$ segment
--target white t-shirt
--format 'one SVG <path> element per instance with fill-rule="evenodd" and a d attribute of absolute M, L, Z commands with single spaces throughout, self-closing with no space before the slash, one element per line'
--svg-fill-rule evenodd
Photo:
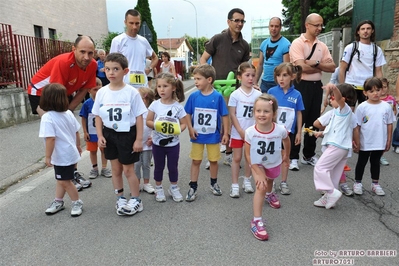
<path fill-rule="evenodd" d="M 358 53 L 355 53 L 350 66 L 349 70 L 346 74 L 345 83 L 352 84 L 358 86 L 363 86 L 366 79 L 373 76 L 374 54 L 374 44 L 364 44 L 359 42 L 358 48 L 360 55 L 360 62 L 358 59 Z M 386 64 L 386 61 L 383 53 L 380 47 L 377 46 L 377 55 L 375 65 L 375 67 L 379 67 Z M 345 47 L 342 59 L 340 59 L 348 63 L 349 63 L 353 47 L 352 43 Z"/>
<path fill-rule="evenodd" d="M 151 103 L 148 109 L 154 113 L 154 125 L 155 129 L 153 132 L 153 144 L 164 147 L 171 147 L 177 145 L 179 142 L 179 134 L 181 133 L 180 122 L 179 120 L 186 116 L 186 113 L 182 105 L 176 101 L 172 104 L 167 105 L 162 103 L 160 99 Z"/>
<path fill-rule="evenodd" d="M 264 132 L 258 131 L 256 125 L 249 127 L 245 132 L 245 142 L 250 145 L 250 154 L 251 164 L 255 164 L 262 165 L 267 169 L 273 168 L 280 165 L 282 162 L 281 150 L 282 148 L 282 140 L 288 137 L 288 132 L 283 125 L 279 125 L 273 122 L 273 129 L 269 132 Z"/>
<path fill-rule="evenodd" d="M 44 114 L 41 119 L 40 124 L 39 137 L 44 138 L 51 137 L 55 137 L 55 143 L 53 152 L 51 156 L 51 164 L 58 166 L 68 166 L 76 164 L 80 159 L 80 155 L 76 145 L 76 133 L 80 128 L 80 123 L 76 119 L 72 112 L 68 110 L 69 111 L 63 112 L 49 111 Z"/>
<path fill-rule="evenodd" d="M 322 140 L 322 152 L 326 149 L 327 145 L 332 145 L 338 147 L 342 149 L 349 150 L 348 157 L 352 156 L 352 151 L 353 129 L 357 127 L 357 123 L 356 116 L 352 112 L 351 108 L 346 104 L 341 110 L 337 108 L 330 110 L 317 119 L 321 125 L 326 127 L 323 133 L 324 136 Z"/>
<path fill-rule="evenodd" d="M 360 150 L 365 151 L 381 150 L 385 150 L 386 146 L 387 138 L 387 125 L 391 124 L 395 121 L 395 117 L 392 109 L 390 105 L 382 100 L 379 104 L 371 104 L 366 101 L 358 106 L 355 112 L 358 124 L 360 127 Z"/>
<path fill-rule="evenodd" d="M 228 104 L 229 107 L 236 107 L 236 116 L 239 123 L 241 127 L 244 131 L 249 127 L 255 124 L 255 121 L 253 117 L 253 108 L 255 100 L 262 94 L 260 91 L 254 89 L 248 94 L 243 91 L 241 87 L 231 93 Z M 231 132 L 231 138 L 240 140 L 242 139 L 234 125 L 232 125 Z"/>
<path fill-rule="evenodd" d="M 131 86 L 126 84 L 124 88 L 115 91 L 110 89 L 108 84 L 97 92 L 95 101 L 92 110 L 93 114 L 101 118 L 104 126 L 108 128 L 113 129 L 118 132 L 128 132 L 132 126 L 136 125 L 136 117 L 137 117 L 143 114 L 147 111 L 139 92 Z"/>
<path fill-rule="evenodd" d="M 116 52 L 121 53 L 127 58 L 128 62 L 129 73 L 124 76 L 124 82 L 133 86 L 137 88 L 147 86 L 147 77 L 145 73 L 146 57 L 152 56 L 153 50 L 147 39 L 139 35 L 133 38 L 127 35 L 126 33 L 123 33 L 113 38 L 110 49 L 110 53 Z"/>
<path fill-rule="evenodd" d="M 148 150 L 152 150 L 152 146 L 149 146 L 146 144 L 149 137 L 153 135 L 152 134 L 153 130 L 147 126 L 146 125 L 146 121 L 148 113 L 148 111 L 144 113 L 143 114 L 144 131 L 143 136 L 143 151 Z"/>

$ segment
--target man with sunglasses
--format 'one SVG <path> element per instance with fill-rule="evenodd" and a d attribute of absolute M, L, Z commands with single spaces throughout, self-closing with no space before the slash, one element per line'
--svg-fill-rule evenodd
<path fill-rule="evenodd" d="M 303 122 L 306 128 L 313 126 L 313 122 L 319 117 L 322 103 L 323 93 L 321 78 L 322 78 L 322 72 L 334 73 L 336 67 L 328 48 L 324 43 L 320 41 L 317 37 L 321 32 L 324 27 L 323 23 L 323 19 L 319 14 L 313 13 L 308 15 L 305 21 L 306 32 L 292 42 L 289 52 L 290 56 L 290 61 L 295 65 L 300 65 L 302 68 L 302 79 L 299 83 L 295 82 L 295 88 L 302 94 L 303 102 L 306 110 L 302 111 Z M 305 133 L 304 138 L 303 158 L 301 160 L 301 164 L 315 165 L 318 159 L 315 154 L 316 144 L 316 138 Z M 299 159 L 300 145 L 292 145 L 290 157 L 291 161 L 289 170 L 299 170 L 298 161 Z"/>
<path fill-rule="evenodd" d="M 382 66 L 386 64 L 385 58 L 381 48 L 375 45 L 375 27 L 373 22 L 369 20 L 364 20 L 357 25 L 355 33 L 355 42 L 349 44 L 345 47 L 342 58 L 340 62 L 339 82 L 355 85 L 357 94 L 358 104 L 362 103 L 365 99 L 365 95 L 363 93 L 363 85 L 366 79 L 370 77 L 375 76 L 379 78 L 383 78 Z"/>

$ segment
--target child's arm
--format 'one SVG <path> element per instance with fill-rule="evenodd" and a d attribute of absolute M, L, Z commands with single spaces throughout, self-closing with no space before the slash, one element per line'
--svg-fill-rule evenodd
<path fill-rule="evenodd" d="M 222 143 L 223 145 L 227 145 L 227 144 L 229 140 L 229 133 L 228 135 L 229 129 L 228 131 L 229 124 L 229 120 L 228 115 L 226 115 L 222 117 L 222 122 L 223 126 L 224 134 L 222 138 Z"/>
<path fill-rule="evenodd" d="M 341 92 L 339 90 L 336 85 L 332 84 L 328 84 L 324 87 L 326 87 L 326 89 L 331 89 L 333 92 L 335 100 L 338 104 L 340 108 L 340 110 L 344 108 L 345 106 L 345 101 L 342 96 Z"/>
<path fill-rule="evenodd" d="M 313 134 L 316 138 L 323 137 L 323 132 L 322 130 L 326 129 L 324 128 L 326 127 L 322 125 L 318 119 L 315 122 L 314 120 L 313 126 L 321 130 L 321 131 L 314 131 L 312 132 Z"/>
<path fill-rule="evenodd" d="M 106 140 L 103 135 L 103 123 L 101 117 L 97 116 L 95 118 L 96 130 L 98 138 L 98 144 L 99 148 L 105 148 L 106 146 Z"/>
<path fill-rule="evenodd" d="M 289 137 L 287 134 L 287 137 L 283 139 L 284 150 L 283 155 L 283 159 L 282 157 L 283 162 L 286 167 L 289 167 L 290 163 L 290 160 L 289 156 L 291 148 L 291 142 Z"/>
<path fill-rule="evenodd" d="M 187 115 L 183 117 L 184 118 L 179 119 L 181 131 L 182 133 L 187 127 Z"/>
<path fill-rule="evenodd" d="M 87 118 L 83 116 L 81 118 L 83 133 L 84 131 L 84 140 L 86 141 L 90 141 L 90 138 L 87 127 Z"/>
<path fill-rule="evenodd" d="M 328 85 L 327 87 L 328 83 L 325 87 L 325 96 L 323 102 L 323 107 L 320 113 L 322 113 L 320 114 L 324 113 L 325 110 L 329 103 L 328 96 L 330 93 L 330 89 Z"/>
<path fill-rule="evenodd" d="M 149 129 L 154 129 L 154 112 L 149 110 L 148 111 L 146 122 L 147 127 L 151 128 Z"/>
<path fill-rule="evenodd" d="M 196 140 L 198 135 L 198 132 L 193 128 L 192 123 L 192 116 L 191 114 L 187 114 L 186 118 L 187 128 L 188 126 L 189 135 L 191 139 Z"/>
<path fill-rule="evenodd" d="M 356 153 L 358 153 L 360 148 L 360 126 L 358 126 L 353 129 L 353 151 Z"/>
<path fill-rule="evenodd" d="M 297 117 L 297 130 L 295 138 L 295 142 L 294 143 L 295 145 L 299 145 L 301 143 L 302 129 L 302 111 L 297 111 L 296 115 Z"/>
<path fill-rule="evenodd" d="M 143 134 L 144 130 L 143 117 L 144 116 L 140 115 L 136 117 L 136 139 L 134 143 L 132 148 L 134 152 L 141 152 L 143 149 Z"/>
<path fill-rule="evenodd" d="M 244 146 L 244 153 L 246 161 L 248 162 L 252 172 L 252 174 L 254 178 L 256 186 L 259 189 L 267 189 L 267 180 L 264 171 L 256 165 L 252 165 L 250 157 L 250 145 L 247 143 L 245 143 Z"/>
<path fill-rule="evenodd" d="M 245 137 L 245 132 L 241 127 L 238 121 L 236 114 L 236 107 L 232 106 L 229 106 L 228 108 L 230 117 L 232 124 L 235 128 L 239 134 L 242 139 L 246 138 Z"/>
<path fill-rule="evenodd" d="M 392 140 L 393 126 L 393 124 L 392 123 L 387 125 L 387 132 L 388 136 L 386 144 L 385 151 L 389 151 L 390 149 L 391 144 Z"/>
<path fill-rule="evenodd" d="M 80 140 L 80 135 L 78 130 L 76 133 L 76 146 L 79 152 L 80 155 L 82 152 Z"/>
<path fill-rule="evenodd" d="M 48 167 L 50 167 L 52 166 L 51 161 L 51 156 L 53 152 L 55 144 L 55 137 L 46 137 L 45 141 L 46 145 L 45 150 L 45 162 Z"/>

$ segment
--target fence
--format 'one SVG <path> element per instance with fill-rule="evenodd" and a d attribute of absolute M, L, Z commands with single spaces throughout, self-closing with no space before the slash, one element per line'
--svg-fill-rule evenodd
<path fill-rule="evenodd" d="M 3 24 L 0 23 L 0 89 L 14 84 L 19 87 L 26 88 L 34 74 L 47 62 L 52 58 L 62 53 L 71 52 L 73 43 L 50 39 L 39 38 L 14 34 L 13 35 L 11 25 Z"/>

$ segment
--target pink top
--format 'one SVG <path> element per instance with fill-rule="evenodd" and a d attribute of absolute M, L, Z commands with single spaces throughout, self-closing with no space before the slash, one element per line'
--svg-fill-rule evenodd
<path fill-rule="evenodd" d="M 316 48 L 310 60 L 317 60 L 321 62 L 321 63 L 325 63 L 328 59 L 332 59 L 332 57 L 327 46 L 316 38 L 313 43 L 305 38 L 304 34 L 301 34 L 301 36 L 295 39 L 292 43 L 289 51 L 291 63 L 296 64 L 296 61 L 301 60 L 305 60 L 310 54 L 312 50 L 314 43 L 317 43 Z M 322 77 L 322 73 L 321 69 L 318 73 L 308 74 L 302 72 L 302 79 L 309 81 L 320 81 Z"/>
<path fill-rule="evenodd" d="M 395 98 L 391 95 L 387 94 L 385 98 L 381 98 L 381 100 L 387 102 L 393 109 L 394 110 L 396 106 L 396 102 Z"/>

